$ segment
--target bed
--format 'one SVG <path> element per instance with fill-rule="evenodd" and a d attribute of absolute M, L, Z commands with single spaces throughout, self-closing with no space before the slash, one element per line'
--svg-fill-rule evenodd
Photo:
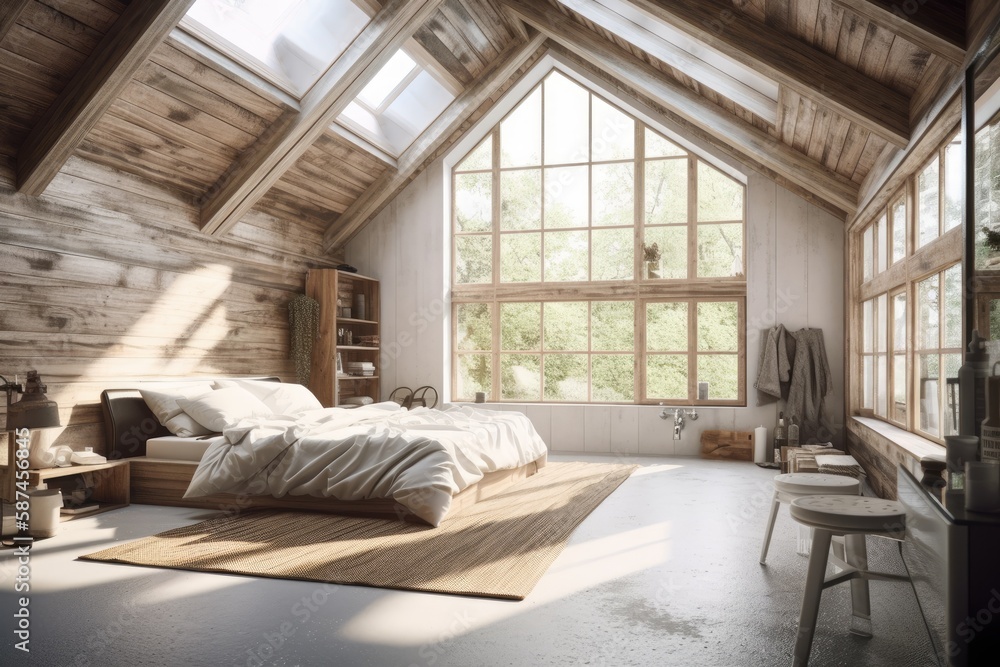
<path fill-rule="evenodd" d="M 526 418 L 518 413 L 482 411 L 467 406 L 444 411 L 421 408 L 409 412 L 391 403 L 351 410 L 327 408 L 291 418 L 275 417 L 244 420 L 219 433 L 176 436 L 161 423 L 137 389 L 107 389 L 100 395 L 106 426 L 108 459 L 129 459 L 131 471 L 131 499 L 133 503 L 203 508 L 235 512 L 253 508 L 295 509 L 387 518 L 437 525 L 445 515 L 495 495 L 545 466 L 545 447 Z M 522 435 L 513 445 L 516 455 L 502 455 L 484 465 L 476 456 L 482 435 L 509 432 L 512 424 Z M 396 474 L 402 459 L 412 459 L 415 466 L 435 461 L 437 481 L 423 490 L 414 487 L 419 476 L 416 470 Z M 257 464 L 254 475 L 234 481 L 229 475 L 233 468 L 245 467 L 248 451 L 271 466 L 265 470 Z M 389 469 L 404 481 L 382 479 L 363 488 L 345 488 L 345 479 L 373 479 L 372 470 L 380 474 Z M 385 449 L 401 459 L 390 466 L 372 458 Z M 301 469 L 278 469 L 308 455 L 309 463 L 305 477 Z M 434 499 L 429 510 L 422 505 L 426 496 L 440 495 L 448 488 L 447 499 Z M 453 485 L 440 481 L 444 469 L 451 470 Z M 266 478 L 275 482 L 261 493 L 261 479 Z M 463 461 L 444 462 L 445 451 Z M 280 462 L 272 463 L 272 453 L 281 450 Z M 252 378 L 257 381 L 278 382 L 278 378 Z M 321 497 L 320 493 L 333 493 L 339 497 Z M 317 473 L 320 458 L 324 467 Z"/>

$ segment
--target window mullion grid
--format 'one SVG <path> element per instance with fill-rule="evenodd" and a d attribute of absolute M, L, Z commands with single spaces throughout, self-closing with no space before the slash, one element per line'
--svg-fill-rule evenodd
<path fill-rule="evenodd" d="M 943 439 L 945 432 L 945 409 L 947 398 L 947 379 L 944 365 L 946 337 L 946 314 L 945 293 L 945 273 L 946 269 L 942 269 L 937 275 L 938 287 L 938 348 L 936 352 L 938 373 L 938 437 Z M 939 171 L 943 174 L 943 161 L 939 161 L 941 167 Z M 943 216 L 940 220 L 941 229 L 943 227 Z"/>
<path fill-rule="evenodd" d="M 896 310 L 896 297 L 901 293 L 897 290 L 887 292 L 887 341 L 886 345 L 887 355 L 887 420 L 893 423 L 900 423 L 895 417 L 895 391 L 898 380 L 896 376 L 896 364 L 897 348 L 896 329 L 895 324 L 897 315 Z M 892 230 L 892 224 L 890 220 L 890 233 Z M 905 384 L 905 370 L 903 380 Z"/>
<path fill-rule="evenodd" d="M 592 151 L 593 135 L 593 94 L 588 94 L 588 100 L 587 161 L 588 185 L 587 210 L 588 259 L 587 264 L 589 281 L 594 281 L 594 256 L 593 249 L 594 245 L 593 230 L 593 157 Z M 589 384 L 590 364 L 590 359 L 588 354 L 588 398 L 592 390 Z M 590 309 L 588 304 L 588 325 Z"/>
<path fill-rule="evenodd" d="M 938 304 L 937 321 L 937 338 L 935 349 L 924 351 L 927 356 L 937 357 L 937 384 L 936 388 L 937 396 L 937 434 L 939 438 L 943 435 L 942 404 L 945 394 L 943 390 L 945 382 L 941 351 L 944 344 L 943 316 L 945 311 L 943 283 L 943 272 L 939 272 L 934 278 L 936 282 Z"/>
<path fill-rule="evenodd" d="M 688 313 L 688 380 L 687 385 L 688 395 L 687 399 L 688 403 L 693 403 L 697 397 L 697 366 L 699 345 L 698 336 L 698 314 L 697 299 L 687 299 Z"/>
<path fill-rule="evenodd" d="M 593 381 L 592 372 L 593 348 L 593 319 L 592 314 L 594 301 L 587 301 L 587 330 L 588 334 L 587 339 L 587 398 L 588 402 L 593 402 Z"/>
<path fill-rule="evenodd" d="M 546 402 L 544 391 L 545 385 L 545 362 L 547 350 L 545 342 L 545 314 L 547 301 L 539 304 L 539 342 L 537 351 L 539 358 L 539 379 L 538 394 L 540 402 Z"/>
<path fill-rule="evenodd" d="M 945 158 L 946 149 L 948 144 L 946 143 L 938 149 L 938 163 L 939 167 L 938 172 L 938 239 L 944 234 L 945 228 L 945 171 L 946 167 Z"/>
<path fill-rule="evenodd" d="M 646 384 L 649 354 L 646 332 L 646 302 L 652 300 L 682 301 L 688 309 L 687 371 L 687 403 L 695 402 L 697 394 L 697 305 L 701 286 L 693 286 L 689 282 L 697 279 L 697 179 L 698 159 L 689 153 L 682 157 L 687 161 L 688 177 L 685 227 L 688 231 L 686 247 L 688 264 L 686 280 L 654 285 L 654 289 L 641 289 L 642 275 L 642 245 L 645 240 L 645 126 L 637 120 L 633 124 L 634 157 L 630 160 L 612 160 L 608 162 L 630 162 L 635 186 L 633 194 L 633 274 L 631 282 L 636 289 L 628 297 L 623 293 L 621 284 L 607 286 L 607 290 L 589 288 L 583 300 L 587 302 L 588 341 L 585 349 L 587 357 L 588 399 L 594 399 L 593 372 L 593 302 L 599 298 L 615 301 L 629 300 L 633 303 L 635 344 L 631 351 L 635 371 L 633 389 L 637 403 L 649 400 Z M 493 131 L 492 198 L 493 239 L 492 302 L 493 383 L 492 394 L 502 401 L 502 369 L 500 294 L 506 294 L 503 300 L 513 300 L 518 291 L 508 289 L 502 281 L 501 266 L 501 180 L 501 130 L 499 126 Z M 588 268 L 592 282 L 594 269 L 593 157 L 592 152 L 594 115 L 589 112 L 588 163 L 590 190 L 587 207 L 588 233 Z M 539 324 L 543 328 L 538 352 L 540 373 L 537 391 L 544 402 L 544 376 L 547 353 L 544 346 L 544 290 L 528 287 L 525 298 L 543 301 Z M 545 132 L 546 92 L 544 84 L 541 93 L 540 170 L 543 185 L 545 181 Z M 542 222 L 539 226 L 541 254 L 539 259 L 544 283 L 545 203 L 543 186 L 542 200 L 539 205 Z M 745 309 L 745 292 L 741 292 L 737 300 Z M 740 395 L 745 402 L 745 376 L 741 385 Z M 744 215 L 748 203 L 744 196 Z M 744 242 L 744 265 L 747 247 Z M 593 107 L 593 94 L 588 104 Z M 745 340 L 741 339 L 739 344 L 745 347 Z M 713 292 L 709 297 L 721 296 Z"/>
<path fill-rule="evenodd" d="M 539 217 L 540 255 L 539 260 L 541 264 L 540 269 L 541 282 L 545 282 L 546 278 L 545 253 L 545 243 L 547 235 L 547 227 L 545 217 L 545 194 L 546 172 L 545 138 L 546 132 L 545 126 L 547 87 L 544 82 L 540 87 L 541 110 L 540 119 L 540 148 L 539 152 L 540 160 L 539 168 L 540 172 L 541 184 L 540 219 Z M 541 361 L 542 367 L 542 378 L 544 378 L 544 355 Z M 544 387 L 544 380 L 542 380 L 542 390 Z M 541 397 L 544 401 L 544 392 Z"/>
<path fill-rule="evenodd" d="M 500 312 L 500 306 L 496 299 L 496 289 L 500 280 L 501 242 L 500 227 L 500 216 L 501 210 L 500 197 L 501 128 L 499 124 L 492 136 L 493 145 L 492 152 L 492 198 L 491 202 L 492 228 L 492 255 L 493 259 L 492 276 L 493 293 L 491 306 L 492 334 L 492 382 L 491 393 L 495 401 L 501 401 Z"/>
<path fill-rule="evenodd" d="M 633 261 L 633 284 L 637 285 L 643 278 L 643 246 L 645 239 L 645 125 L 637 120 L 633 125 L 633 181 L 634 185 L 633 196 L 634 246 Z M 645 300 L 637 298 L 633 299 L 634 328 L 634 386 L 633 393 L 635 401 L 641 403 L 647 400 L 647 350 L 645 330 Z"/>
<path fill-rule="evenodd" d="M 917 384 L 920 373 L 917 365 L 916 336 L 919 308 L 916 297 L 916 281 L 908 281 L 905 287 L 907 302 L 906 324 L 907 328 L 906 337 L 906 363 L 909 373 L 907 380 L 906 393 L 908 407 L 906 421 L 906 428 L 910 431 L 916 431 L 919 410 Z"/>
<path fill-rule="evenodd" d="M 634 190 L 633 194 L 634 248 L 634 267 L 633 280 L 637 282 L 643 279 L 643 258 L 645 234 L 645 158 L 644 125 L 640 122 L 634 122 L 634 147 L 633 176 Z"/>
<path fill-rule="evenodd" d="M 593 205 L 593 118 L 594 96 L 591 92 L 588 96 L 587 166 L 588 178 L 587 213 L 588 237 L 588 274 L 590 281 L 594 281 L 594 272 Z M 593 359 L 593 301 L 587 301 L 587 356 L 587 402 L 593 402 L 593 371 L 592 367 Z"/>
<path fill-rule="evenodd" d="M 697 207 L 697 192 L 698 186 L 697 171 L 697 159 L 689 153 L 687 157 L 688 172 L 687 219 L 688 236 L 687 243 L 687 279 L 697 279 L 699 275 L 698 258 L 697 254 L 698 232 Z"/>

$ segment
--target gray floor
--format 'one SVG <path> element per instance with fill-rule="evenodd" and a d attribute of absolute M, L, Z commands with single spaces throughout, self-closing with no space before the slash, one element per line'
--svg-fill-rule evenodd
<path fill-rule="evenodd" d="M 79 555 L 206 518 L 210 513 L 181 509 L 137 506 L 64 524 L 58 536 L 37 543 L 31 558 L 31 663 L 37 665 L 348 665 L 419 667 L 490 665 L 789 665 L 807 560 L 795 554 L 795 526 L 784 510 L 777 524 L 767 567 L 756 562 L 774 473 L 749 464 L 682 458 L 635 458 L 642 467 L 579 526 L 565 550 L 525 601 L 513 602 L 146 568 L 76 561 Z M 825 592 L 813 650 L 812 665 L 934 665 L 912 589 L 900 583 L 872 582 L 874 639 L 861 639 L 847 633 L 850 610 L 848 587 L 841 586 Z M 28 657 L 13 648 L 14 564 L 9 550 L 2 553 L 0 664 L 28 664 Z M 899 573 L 903 567 L 894 544 L 869 538 L 872 566 Z M 584 455 L 552 457 L 556 459 L 609 460 Z"/>

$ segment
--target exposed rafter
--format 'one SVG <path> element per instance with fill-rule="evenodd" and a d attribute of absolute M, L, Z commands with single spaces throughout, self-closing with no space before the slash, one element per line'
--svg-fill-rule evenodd
<path fill-rule="evenodd" d="M 24 8 L 32 0 L 0 0 L 0 41 L 4 38 L 11 27 L 15 24 Z"/>
<path fill-rule="evenodd" d="M 884 27 L 917 46 L 943 58 L 954 64 L 961 66 L 966 58 L 965 45 L 942 33 L 931 29 L 913 21 L 912 16 L 897 5 L 868 0 L 833 0 L 837 4 L 848 9 L 858 15 Z"/>
<path fill-rule="evenodd" d="M 536 34 L 526 43 L 511 47 L 505 57 L 499 58 L 480 77 L 475 84 L 460 95 L 449 106 L 400 156 L 397 162 L 398 168 L 388 170 L 327 229 L 324 238 L 324 251 L 328 253 L 336 247 L 345 243 L 371 219 L 402 188 L 427 160 L 446 144 L 472 113 L 491 97 L 502 84 L 510 79 L 517 71 L 542 45 L 547 38 L 541 34 Z"/>
<path fill-rule="evenodd" d="M 554 40 L 579 57 L 674 110 L 684 119 L 717 139 L 736 147 L 753 161 L 785 175 L 789 182 L 809 190 L 834 207 L 846 213 L 852 212 L 857 204 L 858 188 L 856 184 L 721 108 L 714 105 L 627 51 L 607 41 L 576 22 L 567 21 L 561 13 L 519 0 L 503 0 L 506 11 Z"/>
<path fill-rule="evenodd" d="M 195 0 L 143 0 L 129 5 L 63 91 L 50 106 L 19 149 L 17 160 L 17 189 L 25 194 L 38 195 L 42 193 L 86 135 L 96 124 L 129 82 L 133 75 L 185 14 Z"/>
<path fill-rule="evenodd" d="M 651 19 L 627 0 L 557 0 L 563 5 L 659 60 L 733 101 L 773 125 L 777 122 L 778 84 L 762 77 L 756 72 L 733 60 L 720 57 L 699 44 L 694 48 L 684 46 L 685 42 L 696 42 L 672 26 Z"/>
<path fill-rule="evenodd" d="M 252 208 L 327 128 L 383 66 L 441 4 L 442 0 L 388 0 L 368 25 L 301 101 L 300 110 L 260 138 L 209 191 L 212 195 L 202 205 L 202 231 L 221 236 Z"/>
<path fill-rule="evenodd" d="M 734 10 L 732 3 L 725 0 L 674 0 L 669 3 L 646 0 L 628 0 L 635 6 L 687 33 L 724 54 L 760 72 L 801 95 L 830 107 L 833 111 L 898 146 L 905 146 L 909 139 L 909 100 L 903 95 L 871 79 L 853 68 L 791 36 L 757 21 Z"/>

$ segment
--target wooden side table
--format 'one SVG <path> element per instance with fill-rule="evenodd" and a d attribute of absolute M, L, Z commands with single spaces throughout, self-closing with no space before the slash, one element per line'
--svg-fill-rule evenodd
<path fill-rule="evenodd" d="M 29 470 L 29 487 L 37 488 L 48 480 L 89 473 L 93 482 L 93 494 L 89 500 L 100 505 L 99 509 L 80 514 L 61 515 L 61 520 L 65 521 L 94 515 L 128 506 L 130 502 L 130 463 L 124 460 L 117 460 L 99 464 Z"/>

